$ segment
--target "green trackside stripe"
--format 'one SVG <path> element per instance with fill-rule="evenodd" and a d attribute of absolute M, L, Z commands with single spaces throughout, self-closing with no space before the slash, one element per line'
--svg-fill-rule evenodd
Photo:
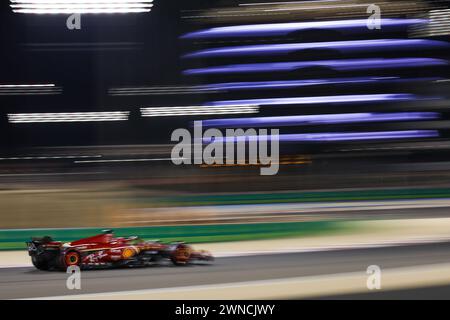
<path fill-rule="evenodd" d="M 157 198 L 155 202 L 164 204 L 164 206 L 197 205 L 216 205 L 239 204 L 278 203 L 303 202 L 349 201 L 403 199 L 415 199 L 446 198 L 450 197 L 450 188 L 431 188 L 429 189 L 399 189 L 377 190 L 332 191 L 271 193 L 239 194 L 203 195 L 168 197 Z M 145 201 L 147 199 L 139 199 Z"/>
<path fill-rule="evenodd" d="M 116 236 L 138 236 L 144 239 L 159 239 L 163 241 L 175 241 L 180 240 L 195 243 L 218 242 L 248 240 L 267 239 L 296 236 L 318 234 L 324 232 L 328 233 L 343 229 L 342 223 L 330 221 L 314 221 L 310 222 L 265 223 L 239 224 L 207 225 L 169 226 L 133 227 L 125 228 L 114 228 Z M 0 230 L 0 250 L 24 249 L 26 240 L 27 241 L 32 237 L 39 237 L 47 235 L 59 241 L 71 241 L 101 233 L 101 228 L 81 228 L 79 229 L 42 229 Z"/>

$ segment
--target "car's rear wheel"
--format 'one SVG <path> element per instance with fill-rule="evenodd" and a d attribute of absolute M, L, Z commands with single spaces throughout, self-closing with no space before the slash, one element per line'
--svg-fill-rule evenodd
<path fill-rule="evenodd" d="M 32 256 L 31 258 L 33 266 L 40 270 L 46 271 L 50 269 L 49 263 L 48 263 L 47 259 L 37 256 Z"/>
<path fill-rule="evenodd" d="M 75 251 L 70 251 L 61 256 L 60 270 L 61 269 L 63 269 L 64 270 L 71 266 L 79 266 L 81 263 L 81 257 L 79 253 Z"/>

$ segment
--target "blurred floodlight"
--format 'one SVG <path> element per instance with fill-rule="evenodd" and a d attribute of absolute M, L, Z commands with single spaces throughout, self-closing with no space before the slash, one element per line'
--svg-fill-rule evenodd
<path fill-rule="evenodd" d="M 329 49 L 336 50 L 340 52 L 352 52 L 375 51 L 398 50 L 403 49 L 408 50 L 417 50 L 420 48 L 430 49 L 437 48 L 447 48 L 450 46 L 448 42 L 423 39 L 372 39 L 370 40 L 356 40 L 342 41 L 324 42 L 302 43 L 263 44 L 261 45 L 237 46 L 217 48 L 202 50 L 184 55 L 183 58 L 198 58 L 213 57 L 236 56 L 261 55 L 270 55 L 287 54 L 302 50 L 319 49 Z"/>
<path fill-rule="evenodd" d="M 317 67 L 328 68 L 338 71 L 351 71 L 358 70 L 381 69 L 425 67 L 448 65 L 448 61 L 443 59 L 427 58 L 373 58 L 369 59 L 351 59 L 329 60 L 304 61 L 286 62 L 237 64 L 191 69 L 189 69 L 182 72 L 186 75 L 219 74 L 232 73 L 257 73 L 294 71 L 300 69 Z"/>
<path fill-rule="evenodd" d="M 428 15 L 429 23 L 424 25 L 416 25 L 412 30 L 412 36 L 417 37 L 428 37 L 445 36 L 450 34 L 450 9 L 438 9 L 436 10 L 429 10 Z"/>
<path fill-rule="evenodd" d="M 106 0 L 9 0 L 12 1 L 10 5 L 14 13 L 46 14 L 71 14 L 78 13 L 83 14 L 118 13 L 138 13 L 151 11 L 153 0 L 114 0 L 110 1 Z"/>
<path fill-rule="evenodd" d="M 216 101 L 207 104 L 211 106 L 218 106 L 222 107 L 239 104 L 247 104 L 264 106 L 277 105 L 286 105 L 309 104 L 339 103 L 356 103 L 365 102 L 398 101 L 410 101 L 419 99 L 415 94 L 399 93 L 397 94 L 376 94 L 354 95 L 317 96 L 311 97 L 291 97 L 259 99 L 238 100 Z"/>
<path fill-rule="evenodd" d="M 62 93 L 62 88 L 58 87 L 54 84 L 0 84 L 0 95 L 47 95 L 58 94 Z"/>
<path fill-rule="evenodd" d="M 302 21 L 324 19 L 330 19 L 330 17 L 349 18 L 358 18 L 363 19 L 367 17 L 367 8 L 374 2 L 365 0 L 319 0 L 317 1 L 269 2 L 260 2 L 240 3 L 239 5 L 223 4 L 223 7 L 216 7 L 213 5 L 209 8 L 205 10 L 186 10 L 182 18 L 199 21 L 205 21 L 217 23 L 240 23 L 276 21 Z M 418 0 L 411 1 L 405 0 L 400 1 L 396 0 L 384 0 L 381 5 L 384 18 L 385 17 L 412 15 L 425 12 L 429 10 L 431 6 L 428 1 Z"/>
<path fill-rule="evenodd" d="M 284 142 L 330 142 L 347 141 L 370 140 L 402 139 L 413 138 L 428 138 L 439 137 L 438 131 L 434 130 L 408 130 L 404 131 L 392 131 L 370 132 L 337 132 L 294 134 L 282 134 L 278 136 L 279 141 Z M 273 140 L 273 137 L 269 135 L 260 135 L 256 136 L 242 136 L 220 137 L 211 137 L 203 138 L 203 143 L 220 142 L 258 141 L 269 141 Z"/>
<path fill-rule="evenodd" d="M 283 89 L 300 87 L 311 86 L 329 85 L 350 84 L 360 84 L 383 83 L 402 83 L 426 81 L 437 81 L 442 80 L 442 78 L 434 77 L 410 78 L 402 78 L 393 76 L 395 77 L 364 77 L 342 78 L 318 79 L 294 80 L 265 81 L 245 82 L 216 83 L 203 86 L 202 90 L 218 91 L 229 90 L 227 91 L 240 90 L 255 89 L 259 90 L 264 89 Z"/>
<path fill-rule="evenodd" d="M 205 120 L 202 122 L 204 127 L 255 127 L 278 126 L 292 126 L 311 125 L 332 124 L 353 123 L 376 122 L 401 121 L 424 120 L 435 119 L 439 117 L 439 114 L 434 112 L 396 112 L 394 113 L 359 113 L 337 114 L 306 115 L 286 116 L 265 117 L 243 118 L 221 119 L 215 119 Z"/>
<path fill-rule="evenodd" d="M 231 114 L 239 114 L 258 113 L 259 109 L 258 105 L 241 105 L 231 104 L 226 106 L 193 106 L 171 107 L 155 107 L 141 108 L 141 113 L 143 117 L 164 117 L 168 116 L 199 115 L 208 115 Z"/>
<path fill-rule="evenodd" d="M 192 94 L 215 91 L 212 89 L 208 88 L 205 86 L 163 86 L 147 87 L 141 86 L 143 87 L 123 87 L 113 88 L 109 89 L 108 94 L 115 96 L 127 96 L 150 95 L 163 95 L 186 94 Z"/>
<path fill-rule="evenodd" d="M 55 84 L 2 84 L 1 86 L 0 84 L 0 89 L 7 88 L 42 88 L 55 87 Z"/>
<path fill-rule="evenodd" d="M 128 120 L 129 111 L 117 111 L 113 112 L 84 112 L 62 113 L 26 113 L 8 114 L 8 119 L 10 123 L 39 123 L 62 122 L 88 122 L 111 121 L 124 121 Z"/>
<path fill-rule="evenodd" d="M 183 35 L 181 38 L 190 39 L 196 39 L 220 37 L 220 38 L 229 37 L 271 36 L 276 36 L 285 35 L 291 32 L 304 30 L 321 29 L 342 29 L 363 28 L 367 28 L 367 19 L 350 19 L 348 20 L 318 21 L 304 22 L 280 23 L 245 25 L 239 25 L 213 28 L 197 31 Z M 424 24 L 428 21 L 425 19 L 382 19 L 381 22 L 382 27 L 407 26 L 417 24 Z"/>

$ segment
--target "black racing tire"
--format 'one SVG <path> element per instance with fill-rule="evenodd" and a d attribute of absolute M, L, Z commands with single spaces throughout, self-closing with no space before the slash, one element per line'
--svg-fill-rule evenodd
<path fill-rule="evenodd" d="M 32 263 L 37 269 L 44 271 L 48 271 L 50 268 L 50 266 L 48 260 L 42 257 L 40 257 L 38 256 L 34 255 L 31 257 Z"/>

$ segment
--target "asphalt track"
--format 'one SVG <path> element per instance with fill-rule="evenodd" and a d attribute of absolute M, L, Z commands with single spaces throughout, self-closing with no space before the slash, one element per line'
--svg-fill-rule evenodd
<path fill-rule="evenodd" d="M 82 271 L 82 290 L 68 290 L 66 286 L 67 274 L 63 272 L 46 272 L 37 270 L 31 267 L 17 268 L 6 268 L 0 269 L 0 299 L 31 298 L 93 293 L 112 292 L 149 289 L 218 284 L 308 276 L 313 276 L 352 272 L 365 272 L 368 266 L 375 264 L 383 268 L 407 267 L 450 262 L 450 242 L 442 243 L 363 249 L 357 249 L 301 253 L 288 253 L 219 258 L 211 265 L 195 265 L 183 267 L 168 265 L 153 266 L 144 268 Z M 448 290 L 439 290 L 442 294 L 439 298 L 450 298 Z"/>
<path fill-rule="evenodd" d="M 401 290 L 381 291 L 369 292 L 352 294 L 342 295 L 327 296 L 319 298 L 318 300 L 401 300 L 446 300 L 450 299 L 450 285 L 444 285 L 442 286 L 436 286 L 408 289 Z"/>

